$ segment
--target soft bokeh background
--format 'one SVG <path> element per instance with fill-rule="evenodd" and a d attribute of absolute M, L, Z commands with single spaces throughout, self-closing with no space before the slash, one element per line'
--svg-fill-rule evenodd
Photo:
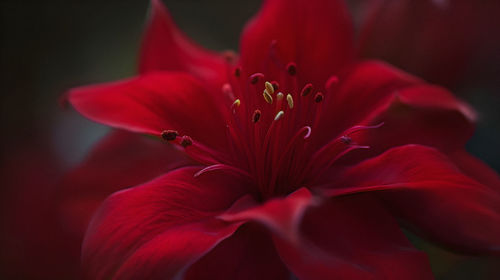
<path fill-rule="evenodd" d="M 96 141 L 104 136 L 109 129 L 86 120 L 71 110 L 63 110 L 57 100 L 66 89 L 75 86 L 124 78 L 135 74 L 137 52 L 148 7 L 148 1 L 61 1 L 26 1 L 4 0 L 0 2 L 1 57 L 0 166 L 1 183 L 0 188 L 0 279 L 73 279 L 77 266 L 78 250 L 65 251 L 65 236 L 55 234 L 61 226 L 51 206 L 51 198 L 57 190 L 56 185 L 63 173 L 78 164 Z M 477 132 L 468 145 L 468 150 L 485 161 L 498 171 L 500 167 L 500 80 L 499 66 L 500 46 L 498 38 L 494 44 L 487 43 L 489 49 L 482 49 L 475 55 L 460 86 L 455 89 L 456 93 L 469 102 L 481 113 Z M 215 50 L 237 49 L 239 33 L 244 24 L 258 9 L 261 1 L 199 0 L 170 0 L 165 2 L 180 28 L 202 45 Z M 412 237 L 418 245 L 429 253 L 433 267 L 438 279 L 481 279 L 499 273 L 498 260 L 458 256 L 441 250 Z M 499 35 L 498 25 L 485 25 L 481 30 L 480 40 L 487 40 Z M 349 3 L 359 20 L 364 1 L 357 0 Z"/>

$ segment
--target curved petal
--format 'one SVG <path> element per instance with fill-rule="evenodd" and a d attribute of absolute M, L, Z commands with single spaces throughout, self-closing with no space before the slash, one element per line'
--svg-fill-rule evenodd
<path fill-rule="evenodd" d="M 273 238 L 281 258 L 299 279 L 330 279 L 337 277 L 344 279 L 429 279 L 430 272 L 426 257 L 412 248 L 401 232 L 397 224 L 385 213 L 379 215 L 378 208 L 365 200 L 345 203 L 340 201 L 322 203 L 306 189 L 302 188 L 296 191 L 285 198 L 273 199 L 260 206 L 249 208 L 245 210 L 231 211 L 220 216 L 224 220 L 232 222 L 254 221 L 264 226 L 273 233 Z M 240 200 L 233 208 L 243 208 L 237 205 L 243 205 L 248 202 Z M 398 269 L 385 269 L 389 264 L 393 265 Z M 337 248 L 326 248 L 335 244 Z"/>
<path fill-rule="evenodd" d="M 454 97 L 451 93 L 440 87 L 425 85 L 418 85 L 401 90 L 395 93 L 386 103 L 382 105 L 368 118 L 363 122 L 374 124 L 384 122 L 383 126 L 378 129 L 367 131 L 361 137 L 364 144 L 370 145 L 372 149 L 365 156 L 377 154 L 391 147 L 408 144 L 420 144 L 435 147 L 441 151 L 447 153 L 462 149 L 473 134 L 475 127 L 475 112 L 467 105 Z"/>
<path fill-rule="evenodd" d="M 477 158 L 473 156 L 464 150 L 459 150 L 449 155 L 453 161 L 466 175 L 487 186 L 495 190 L 500 192 L 500 178 L 499 174 L 490 167 Z"/>
<path fill-rule="evenodd" d="M 469 1 L 446 1 L 424 0 L 420 1 L 406 0 L 383 0 L 373 2 L 361 27 L 360 50 L 361 55 L 365 57 L 383 59 L 430 81 L 444 85 L 453 86 L 459 83 L 466 71 L 471 59 L 476 55 L 484 40 L 479 40 L 483 29 L 487 29 L 487 23 L 482 17 L 487 16 L 485 6 L 494 7 L 485 3 L 480 4 Z"/>
<path fill-rule="evenodd" d="M 475 127 L 476 116 L 474 111 L 465 103 L 457 99 L 449 92 L 443 88 L 426 84 L 393 68 L 377 63 L 370 62 L 361 64 L 348 75 L 331 102 L 331 109 L 325 113 L 325 120 L 321 129 L 327 130 L 327 126 L 336 127 L 348 127 L 359 124 L 364 125 L 374 125 L 384 123 L 380 128 L 362 131 L 356 140 L 359 144 L 371 146 L 370 150 L 353 152 L 344 159 L 374 156 L 392 147 L 408 144 L 420 144 L 436 147 L 445 152 L 451 152 L 462 148 L 472 135 Z M 342 131 L 335 131 L 337 135 Z"/>
<path fill-rule="evenodd" d="M 227 77 L 225 61 L 221 55 L 205 50 L 188 39 L 178 28 L 174 23 L 166 8 L 160 0 L 151 0 L 151 15 L 144 34 L 140 55 L 139 66 L 139 72 L 142 74 L 155 71 L 181 71 L 189 73 L 214 87 L 214 89 L 220 89 L 222 84 Z"/>
<path fill-rule="evenodd" d="M 179 226 L 160 233 L 149 241 L 134 251 L 132 255 L 127 258 L 117 272 L 113 279 L 179 279 L 189 265 L 214 248 L 218 243 L 232 235 L 238 227 L 238 224 L 226 224 L 217 220 L 191 223 L 185 226 Z M 99 277 L 98 279 L 107 279 Z"/>
<path fill-rule="evenodd" d="M 227 222 L 250 221 L 255 221 L 265 226 L 284 238 L 296 241 L 298 240 L 298 228 L 303 215 L 307 208 L 317 203 L 309 190 L 302 188 L 284 198 L 274 199 L 260 206 L 254 207 L 248 207 L 249 203 L 245 200 L 240 200 L 226 213 L 219 217 Z M 249 209 L 242 210 L 244 207 Z"/>
<path fill-rule="evenodd" d="M 187 279 L 204 279 L 208 278 L 221 279 L 289 279 L 289 274 L 276 252 L 267 232 L 263 232 L 261 227 L 257 227 L 250 222 L 256 222 L 268 229 L 273 233 L 287 239 L 298 240 L 298 227 L 305 210 L 316 202 L 310 192 L 303 188 L 284 198 L 270 200 L 262 205 L 258 205 L 252 197 L 246 196 L 237 201 L 229 210 L 219 216 L 220 219 L 230 223 L 246 223 L 237 234 L 223 242 L 191 268 L 187 273 Z M 255 262 L 245 264 L 241 262 L 250 258 Z M 221 263 L 229 265 L 220 268 Z"/>
<path fill-rule="evenodd" d="M 59 204 L 62 221 L 67 229 L 81 240 L 92 215 L 106 197 L 119 190 L 140 184 L 176 168 L 189 164 L 190 160 L 172 145 L 153 140 L 137 134 L 124 131 L 114 131 L 99 142 L 92 150 L 84 161 L 65 175 L 59 186 L 58 193 Z"/>
<path fill-rule="evenodd" d="M 318 130 L 322 131 L 321 142 L 327 141 L 331 139 L 352 126 L 360 124 L 382 105 L 388 101 L 395 91 L 421 83 L 422 82 L 418 79 L 382 62 L 376 61 L 365 61 L 357 64 L 343 72 L 340 78 L 340 84 L 328 95 L 324 101 L 324 109 L 318 124 Z"/>
<path fill-rule="evenodd" d="M 272 240 L 264 230 L 256 225 L 246 224 L 238 229 L 238 231 L 230 237 L 223 241 L 209 253 L 202 258 L 196 263 L 192 265 L 186 273 L 186 280 L 205 279 L 227 279 L 250 280 L 254 279 L 271 280 L 290 280 L 289 272 L 282 262 L 274 247 Z"/>
<path fill-rule="evenodd" d="M 353 56 L 353 44 L 352 25 L 344 1 L 332 0 L 308 1 L 304 0 L 266 0 L 256 18 L 248 23 L 242 35 L 240 45 L 242 67 L 250 74 L 261 72 L 270 76 L 269 79 L 276 79 L 280 77 L 278 71 L 283 71 L 286 64 L 294 61 L 297 65 L 299 78 L 302 86 L 307 82 L 311 82 L 318 88 L 323 86 L 329 76 L 336 73 L 344 66 L 352 62 Z"/>
<path fill-rule="evenodd" d="M 226 140 L 225 133 L 225 122 L 221 111 L 223 106 L 208 94 L 197 80 L 186 74 L 171 72 L 157 72 L 123 81 L 83 87 L 70 90 L 68 97 L 70 102 L 81 114 L 95 121 L 115 127 L 141 133 L 160 135 L 163 130 L 170 129 L 175 129 L 182 135 L 188 135 L 195 140 L 214 147 L 223 147 Z"/>
<path fill-rule="evenodd" d="M 336 196 L 362 192 L 377 191 L 377 195 L 385 201 L 393 212 L 398 217 L 411 228 L 419 233 L 453 249 L 469 253 L 483 253 L 500 254 L 500 193 L 475 181 L 461 173 L 459 169 L 441 153 L 434 149 L 417 145 L 409 145 L 391 149 L 379 156 L 365 161 L 348 169 L 336 177 L 335 185 L 328 192 L 331 196 Z"/>
<path fill-rule="evenodd" d="M 214 217 L 229 207 L 237 198 L 246 193 L 246 186 L 244 182 L 235 177 L 207 174 L 198 178 L 193 177 L 200 168 L 183 168 L 171 172 L 139 187 L 131 188 L 114 194 L 105 201 L 91 222 L 83 244 L 82 263 L 90 279 L 108 279 L 113 276 L 119 279 L 135 279 L 139 278 L 156 279 L 171 279 L 181 275 L 188 266 L 204 255 L 224 239 L 230 236 L 238 228 L 239 224 L 222 222 Z"/>
<path fill-rule="evenodd" d="M 295 244 L 279 238 L 275 238 L 278 250 L 283 260 L 299 279 L 307 280 L 332 279 L 434 279 L 425 253 L 416 250 L 406 238 L 393 218 L 375 201 L 366 197 L 358 196 L 349 198 L 334 199 L 323 203 L 320 207 L 311 208 L 305 215 L 301 225 L 301 235 L 303 239 L 300 244 Z"/>

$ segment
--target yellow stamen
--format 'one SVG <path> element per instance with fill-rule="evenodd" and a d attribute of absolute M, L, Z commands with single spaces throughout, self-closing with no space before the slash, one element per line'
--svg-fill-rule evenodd
<path fill-rule="evenodd" d="M 263 92 L 263 96 L 266 102 L 270 104 L 274 103 L 273 102 L 273 98 L 272 97 L 267 90 L 264 90 Z"/>
<path fill-rule="evenodd" d="M 232 106 L 234 107 L 236 107 L 234 106 L 239 107 L 241 103 L 240 99 L 236 99 L 233 103 Z"/>
<path fill-rule="evenodd" d="M 265 84 L 265 88 L 270 95 L 274 94 L 274 88 L 272 84 L 270 82 L 266 81 Z"/>
<path fill-rule="evenodd" d="M 288 103 L 289 108 L 291 109 L 295 106 L 294 105 L 293 97 L 289 94 L 288 93 L 286 98 Z"/>
<path fill-rule="evenodd" d="M 279 111 L 276 115 L 274 119 L 276 121 L 280 120 L 284 115 L 284 111 Z"/>

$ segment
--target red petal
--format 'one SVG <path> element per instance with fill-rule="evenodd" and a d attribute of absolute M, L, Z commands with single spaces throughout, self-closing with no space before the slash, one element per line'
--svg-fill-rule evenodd
<path fill-rule="evenodd" d="M 318 130 L 322 132 L 322 141 L 327 141 L 331 139 L 352 126 L 360 124 L 382 105 L 393 95 L 395 91 L 420 83 L 420 80 L 384 63 L 375 61 L 368 61 L 356 65 L 344 73 L 340 79 L 340 85 L 326 97 L 323 113 L 320 121 Z"/>
<path fill-rule="evenodd" d="M 408 145 L 392 149 L 379 156 L 347 169 L 344 173 L 337 177 L 334 187 L 328 191 L 330 195 L 341 195 L 360 192 L 373 191 L 382 191 L 377 193 L 389 206 L 395 215 L 399 217 L 413 229 L 425 236 L 458 250 L 470 253 L 489 253 L 498 254 L 500 250 L 500 194 L 496 191 L 477 182 L 462 174 L 458 168 L 439 152 L 431 148 L 415 145 Z"/>
<path fill-rule="evenodd" d="M 287 279 L 283 265 L 265 234 L 250 224 L 246 224 L 232 239 L 226 240 L 191 268 L 186 276 L 196 279 L 241 279 L 238 277 L 247 277 L 251 279 Z M 285 198 L 272 200 L 257 206 L 256 202 L 249 196 L 245 196 L 237 202 L 225 213 L 218 217 L 231 223 L 243 223 L 253 221 L 260 223 L 276 234 L 288 239 L 296 239 L 299 223 L 305 210 L 314 202 L 310 192 L 306 189 L 301 189 Z M 241 263 L 246 259 L 249 263 Z M 238 265 L 238 271 L 233 269 Z M 226 265 L 220 267 L 221 263 Z M 268 267 L 272 264 L 273 268 Z M 267 274 L 263 273 L 267 270 Z"/>
<path fill-rule="evenodd" d="M 220 242 L 233 234 L 239 225 L 237 224 L 228 224 L 215 220 L 196 223 L 192 223 L 186 226 L 180 226 L 161 232 L 151 240 L 142 245 L 134 251 L 132 255 L 127 258 L 116 273 L 113 279 L 180 279 L 186 268 L 192 263 L 208 252 Z M 99 275 L 98 279 L 108 279 Z M 108 258 L 101 261 L 109 262 Z"/>
<path fill-rule="evenodd" d="M 197 80 L 186 74 L 176 73 L 162 73 L 158 72 L 123 81 L 72 89 L 69 95 L 69 100 L 76 109 L 85 116 L 95 121 L 108 125 L 136 132 L 158 135 L 165 129 L 177 129 L 181 135 L 189 135 L 195 140 L 214 147 L 224 147 L 225 139 L 225 122 L 220 109 L 220 104 L 206 92 Z"/>
<path fill-rule="evenodd" d="M 336 199 L 327 202 L 318 208 L 314 208 L 307 212 L 301 226 L 301 232 L 303 239 L 298 245 L 279 238 L 275 240 L 281 257 L 298 278 L 306 280 L 333 279 L 433 279 L 429 264 L 425 254 L 413 248 L 391 216 L 373 200 L 358 196 L 354 198 Z"/>
<path fill-rule="evenodd" d="M 207 83 L 211 84 L 215 89 L 220 90 L 222 84 L 227 78 L 225 61 L 222 56 L 204 49 L 192 42 L 186 35 L 182 33 L 174 23 L 166 8 L 160 0 L 151 0 L 152 7 L 151 16 L 147 25 L 144 36 L 140 55 L 139 72 L 143 74 L 148 72 L 165 70 L 182 71 L 189 73 Z"/>
<path fill-rule="evenodd" d="M 284 70 L 285 65 L 290 62 L 296 62 L 299 76 L 302 86 L 307 82 L 312 82 L 316 88 L 322 87 L 329 76 L 337 72 L 344 66 L 353 60 L 353 51 L 352 26 L 349 15 L 343 1 L 333 0 L 308 1 L 303 0 L 266 0 L 259 13 L 247 26 L 242 36 L 240 45 L 243 69 L 250 73 L 261 72 L 269 76 L 269 80 L 278 79 L 277 70 Z M 272 41 L 276 42 L 275 50 L 271 50 Z"/>
<path fill-rule="evenodd" d="M 395 146 L 413 143 L 437 147 L 442 151 L 451 151 L 462 149 L 474 132 L 475 112 L 465 104 L 454 98 L 452 94 L 442 88 L 431 86 L 422 85 L 400 90 L 389 103 L 386 108 L 381 110 L 369 123 L 377 123 L 384 122 L 384 126 L 376 130 L 368 131 L 367 143 L 376 149 L 381 150 Z"/>
<path fill-rule="evenodd" d="M 224 220 L 231 222 L 246 221 L 255 221 L 262 224 L 283 237 L 288 239 L 295 240 L 298 238 L 298 227 L 304 213 L 307 208 L 315 203 L 315 202 L 310 192 L 306 188 L 301 188 L 285 198 L 277 199 L 272 200 L 258 207 L 250 207 L 249 209 L 241 211 L 230 211 L 220 216 Z M 244 200 L 241 200 L 233 206 L 233 209 L 238 208 L 245 208 L 240 205 L 245 204 L 247 206 L 248 202 Z"/>
<path fill-rule="evenodd" d="M 183 153 L 177 150 L 174 146 L 150 139 L 140 135 L 123 131 L 114 131 L 101 141 L 96 146 L 81 164 L 66 174 L 59 187 L 60 206 L 64 225 L 80 238 L 82 238 L 92 215 L 103 200 L 113 192 L 142 183 L 171 170 L 185 165 L 190 162 Z"/>
<path fill-rule="evenodd" d="M 187 280 L 201 279 L 228 279 L 249 280 L 253 279 L 272 280 L 286 280 L 290 279 L 289 272 L 282 262 L 274 247 L 274 245 L 266 232 L 254 225 L 248 224 L 243 226 L 232 236 L 223 241 L 215 248 L 187 270 L 186 277 Z"/>
<path fill-rule="evenodd" d="M 361 156 L 372 156 L 380 153 L 391 147 L 408 144 L 421 144 L 435 147 L 447 152 L 461 149 L 472 135 L 476 116 L 474 111 L 464 103 L 442 88 L 425 84 L 397 70 L 381 64 L 372 62 L 358 65 L 346 78 L 338 91 L 329 102 L 330 110 L 326 110 L 325 118 L 320 129 L 338 134 L 342 132 L 326 128 L 331 127 L 346 128 L 357 124 L 370 125 L 384 123 L 383 127 L 363 131 L 356 141 L 362 145 L 368 145 L 372 149 L 365 151 L 357 151 L 350 154 L 346 159 Z"/>
<path fill-rule="evenodd" d="M 182 168 L 167 174 L 141 186 L 129 189 L 116 193 L 106 200 L 92 221 L 87 232 L 83 246 L 83 264 L 90 279 L 108 279 L 114 275 L 121 279 L 171 279 L 183 273 L 186 268 L 213 248 L 217 243 L 231 235 L 239 227 L 238 223 L 224 223 L 213 217 L 225 210 L 240 196 L 246 192 L 244 183 L 235 177 L 207 174 L 198 178 L 193 178 L 198 168 Z"/>
<path fill-rule="evenodd" d="M 424 0 L 420 1 L 406 0 L 385 0 L 383 1 L 374 1 L 364 22 L 361 29 L 361 55 L 366 57 L 383 59 L 430 81 L 450 86 L 457 84 L 466 72 L 466 66 L 484 42 L 484 40 L 479 40 L 479 35 L 492 26 L 480 17 L 488 16 L 487 7 L 494 8 L 494 1 L 490 1 L 493 5 L 471 1 L 442 1 Z M 438 5 L 437 2 L 445 3 Z"/>
<path fill-rule="evenodd" d="M 260 206 L 241 211 L 231 211 L 220 217 L 230 222 L 255 221 L 267 227 L 273 234 L 281 258 L 300 279 L 330 279 L 335 276 L 347 279 L 365 279 L 376 276 L 380 278 L 397 279 L 427 279 L 430 272 L 426 257 L 412 248 L 399 229 L 398 225 L 385 213 L 380 211 L 376 204 L 366 202 L 366 200 L 346 203 L 339 201 L 323 204 L 320 208 L 309 210 L 320 202 L 307 189 L 302 188 L 284 198 L 271 200 Z M 241 199 L 233 208 L 239 208 L 238 204 L 243 205 L 247 202 Z M 395 263 L 396 269 L 386 269 L 387 265 Z M 337 244 L 337 248 L 327 248 Z"/>
<path fill-rule="evenodd" d="M 487 165 L 477 158 L 476 158 L 463 150 L 460 150 L 450 154 L 450 157 L 457 166 L 467 175 L 481 183 L 495 190 L 500 191 L 500 175 Z"/>

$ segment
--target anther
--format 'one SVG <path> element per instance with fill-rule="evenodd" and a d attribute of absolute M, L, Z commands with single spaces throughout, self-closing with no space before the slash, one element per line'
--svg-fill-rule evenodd
<path fill-rule="evenodd" d="M 318 103 L 322 102 L 324 98 L 324 96 L 321 92 L 317 92 L 314 98 L 314 100 L 317 104 Z"/>
<path fill-rule="evenodd" d="M 239 107 L 241 103 L 240 99 L 236 99 L 233 103 L 232 105 L 233 109 L 235 107 Z"/>
<path fill-rule="evenodd" d="M 284 115 L 284 111 L 279 111 L 276 115 L 274 119 L 276 121 L 280 120 Z"/>
<path fill-rule="evenodd" d="M 178 135 L 178 132 L 174 130 L 164 130 L 163 132 L 162 130 L 161 136 L 164 140 L 168 141 L 172 141 L 175 140 Z"/>
<path fill-rule="evenodd" d="M 241 73 L 241 69 L 240 67 L 236 67 L 234 70 L 234 76 L 236 77 L 240 77 Z"/>
<path fill-rule="evenodd" d="M 289 108 L 291 109 L 295 106 L 294 105 L 293 97 L 289 94 L 288 93 L 286 97 Z"/>
<path fill-rule="evenodd" d="M 275 92 L 276 91 L 279 89 L 279 86 L 278 82 L 274 81 L 271 82 L 271 83 Z"/>
<path fill-rule="evenodd" d="M 263 92 L 263 96 L 266 102 L 270 104 L 274 103 L 273 102 L 273 99 L 271 95 L 266 91 L 268 90 L 264 90 Z"/>
<path fill-rule="evenodd" d="M 351 144 L 352 142 L 352 138 L 348 136 L 341 136 L 340 139 L 341 142 L 347 145 Z"/>
<path fill-rule="evenodd" d="M 291 76 L 295 76 L 297 71 L 296 64 L 292 62 L 291 62 L 289 63 L 288 63 L 286 67 L 287 71 Z"/>
<path fill-rule="evenodd" d="M 265 88 L 269 94 L 272 94 L 270 95 L 274 94 L 274 88 L 272 84 L 270 82 L 266 81 L 265 84 Z"/>
<path fill-rule="evenodd" d="M 257 84 L 260 79 L 265 77 L 264 76 L 262 73 L 255 73 L 250 76 L 250 83 L 255 85 L 256 84 Z"/>
<path fill-rule="evenodd" d="M 257 109 L 257 110 L 254 111 L 252 118 L 253 123 L 257 123 L 260 119 L 261 115 L 261 111 Z"/>
<path fill-rule="evenodd" d="M 284 94 L 281 92 L 280 92 L 276 95 L 276 99 L 279 101 L 280 101 L 284 98 Z"/>
<path fill-rule="evenodd" d="M 301 96 L 306 96 L 310 94 L 312 92 L 313 88 L 312 84 L 308 83 L 309 84 L 306 84 L 303 88 L 301 92 Z"/>
<path fill-rule="evenodd" d="M 337 76 L 331 76 L 327 81 L 325 84 L 325 88 L 329 90 L 333 87 L 339 83 L 339 80 Z"/>
<path fill-rule="evenodd" d="M 193 142 L 191 138 L 191 137 L 184 135 L 186 136 L 182 136 L 180 143 L 181 146 L 185 148 L 193 144 Z"/>

